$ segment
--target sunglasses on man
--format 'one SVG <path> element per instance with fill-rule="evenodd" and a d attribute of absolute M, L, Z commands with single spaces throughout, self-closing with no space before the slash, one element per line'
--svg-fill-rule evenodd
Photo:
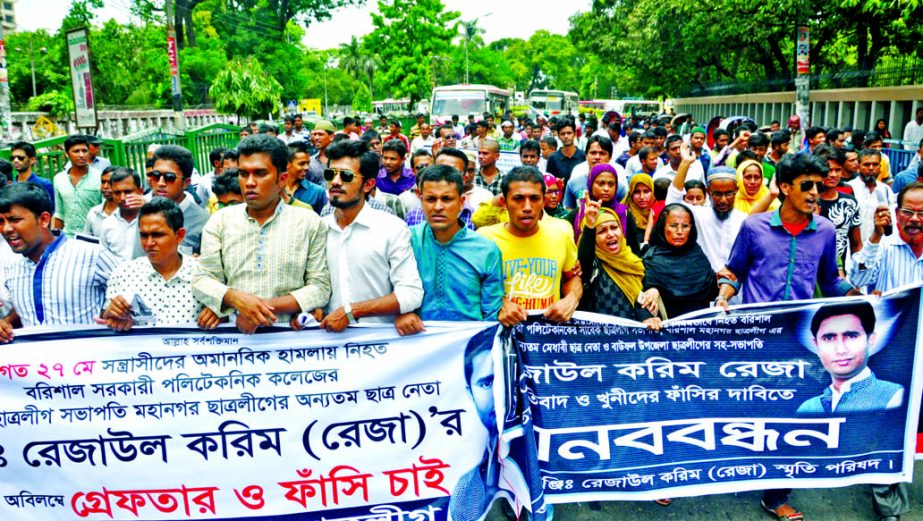
<path fill-rule="evenodd" d="M 165 172 L 152 171 L 147 176 L 155 182 L 159 182 L 163 178 L 166 183 L 171 184 L 175 182 L 179 177 L 175 173 L 169 172 L 163 173 Z"/>

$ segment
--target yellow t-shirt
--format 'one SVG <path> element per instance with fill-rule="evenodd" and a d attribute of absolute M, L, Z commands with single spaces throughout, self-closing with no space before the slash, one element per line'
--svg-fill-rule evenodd
<path fill-rule="evenodd" d="M 503 223 L 480 228 L 479 232 L 497 244 L 502 253 L 505 295 L 528 311 L 545 309 L 561 298 L 562 274 L 575 268 L 577 257 L 577 251 L 572 232 L 569 227 L 553 225 L 542 221 L 539 226 L 539 231 L 531 237 L 521 238 L 511 234 Z"/>

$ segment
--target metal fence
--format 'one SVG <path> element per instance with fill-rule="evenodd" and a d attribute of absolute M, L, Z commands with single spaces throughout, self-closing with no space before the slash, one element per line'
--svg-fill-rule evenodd
<path fill-rule="evenodd" d="M 201 172 L 211 171 L 212 167 L 208 159 L 209 152 L 217 147 L 234 148 L 239 141 L 240 127 L 224 124 L 213 124 L 181 133 L 168 133 L 162 129 L 123 139 L 102 139 L 101 155 L 109 159 L 113 165 L 130 167 L 138 172 L 144 172 L 148 148 L 152 145 L 165 145 L 169 144 L 183 146 L 192 152 L 195 167 Z M 57 173 L 63 170 L 68 161 L 63 145 L 68 136 L 60 136 L 33 142 L 37 152 L 37 160 L 33 170 L 39 176 L 50 180 Z M 10 160 L 11 149 L 0 150 L 0 157 Z"/>

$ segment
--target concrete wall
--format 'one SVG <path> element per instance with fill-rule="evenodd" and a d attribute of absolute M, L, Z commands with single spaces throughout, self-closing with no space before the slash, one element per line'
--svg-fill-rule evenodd
<path fill-rule="evenodd" d="M 877 88 L 816 90 L 810 92 L 811 119 L 809 123 L 827 127 L 838 127 L 851 126 L 858 129 L 870 130 L 878 118 L 885 118 L 893 137 L 900 140 L 905 125 L 913 118 L 917 107 L 923 107 L 923 85 Z M 749 94 L 673 99 L 673 106 L 676 113 L 691 113 L 697 122 L 706 123 L 714 116 L 724 117 L 741 115 L 751 117 L 760 125 L 767 125 L 773 120 L 779 120 L 784 127 L 787 120 L 794 112 L 795 92 Z"/>

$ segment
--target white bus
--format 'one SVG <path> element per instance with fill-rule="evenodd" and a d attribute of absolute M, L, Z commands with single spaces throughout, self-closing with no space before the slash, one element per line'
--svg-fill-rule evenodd
<path fill-rule="evenodd" d="M 433 89 L 431 106 L 431 123 L 438 125 L 450 122 L 453 115 L 457 115 L 462 122 L 466 122 L 469 115 L 474 115 L 475 122 L 481 120 L 485 111 L 500 117 L 503 112 L 509 108 L 511 92 L 491 85 L 469 84 L 438 86 Z"/>
<path fill-rule="evenodd" d="M 570 114 L 576 116 L 578 112 L 579 104 L 579 95 L 574 92 L 558 90 L 532 90 L 529 95 L 529 106 L 535 111 L 550 116 L 561 114 Z"/>
<path fill-rule="evenodd" d="M 401 99 L 388 99 L 372 102 L 374 112 L 379 115 L 391 116 L 392 115 L 402 115 L 409 112 L 410 100 L 406 98 Z"/>
<path fill-rule="evenodd" d="M 662 110 L 662 105 L 660 101 L 622 99 L 620 100 L 585 100 L 579 102 L 580 106 L 604 112 L 614 111 L 625 117 L 629 117 L 634 115 L 641 116 L 649 116 L 652 114 L 659 114 Z"/>

